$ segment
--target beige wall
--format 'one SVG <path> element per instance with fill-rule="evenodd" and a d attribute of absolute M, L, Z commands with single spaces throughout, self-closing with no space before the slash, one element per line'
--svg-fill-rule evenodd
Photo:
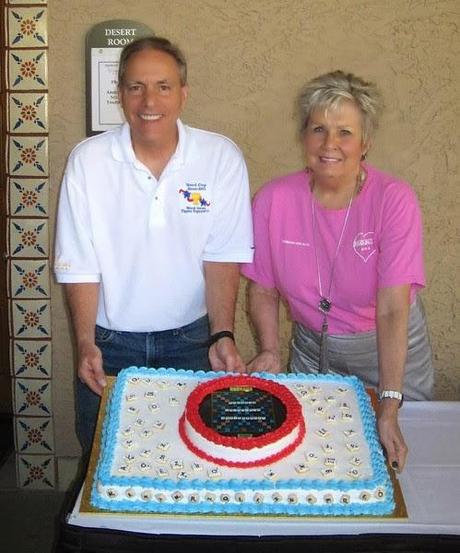
<path fill-rule="evenodd" d="M 183 47 L 189 60 L 191 95 L 184 119 L 190 124 L 221 132 L 233 138 L 243 150 L 248 164 L 253 192 L 267 179 L 302 167 L 301 153 L 295 139 L 295 123 L 292 118 L 294 98 L 301 84 L 308 79 L 325 71 L 342 68 L 376 81 L 381 87 L 387 106 L 370 158 L 372 163 L 411 182 L 417 191 L 424 214 L 426 261 L 428 288 L 423 294 L 429 318 L 435 357 L 437 398 L 460 400 L 459 331 L 456 319 L 459 283 L 458 242 L 458 130 L 460 126 L 458 107 L 459 64 L 459 0 L 418 2 L 402 0 L 224 0 L 138 0 L 134 3 L 123 0 L 49 0 L 50 63 L 50 151 L 52 194 L 55 203 L 65 159 L 72 145 L 84 137 L 84 38 L 91 26 L 107 19 L 128 18 L 146 23 L 159 35 L 165 35 Z M 67 320 L 59 287 L 54 286 L 53 295 L 54 401 L 57 455 L 72 455 L 79 451 L 73 436 L 72 357 Z M 246 360 L 254 354 L 255 345 L 247 324 L 243 290 L 237 314 L 239 343 Z M 290 328 L 286 321 L 283 325 L 283 346 L 286 355 Z"/>

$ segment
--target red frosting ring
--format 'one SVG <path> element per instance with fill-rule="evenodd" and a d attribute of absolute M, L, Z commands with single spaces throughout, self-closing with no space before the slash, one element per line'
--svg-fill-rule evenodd
<path fill-rule="evenodd" d="M 300 421 L 299 432 L 296 440 L 280 451 L 267 457 L 252 461 L 233 461 L 215 457 L 203 451 L 193 444 L 188 437 L 185 431 L 185 413 L 179 421 L 179 433 L 186 446 L 197 456 L 215 464 L 238 468 L 249 468 L 261 466 L 266 466 L 282 459 L 294 451 L 302 441 L 306 432 L 305 424 L 303 419 Z"/>
<path fill-rule="evenodd" d="M 248 376 L 230 375 L 204 382 L 196 387 L 188 397 L 184 413 L 179 422 L 179 432 L 187 447 L 197 455 L 219 464 L 237 467 L 245 467 L 261 465 L 271 463 L 287 455 L 297 447 L 305 435 L 305 425 L 300 403 L 288 388 L 271 380 Z M 280 400 L 286 408 L 286 420 L 276 429 L 258 437 L 246 437 L 224 436 L 205 425 L 199 413 L 199 407 L 206 396 L 216 391 L 232 387 L 252 387 L 268 392 Z M 246 462 L 234 462 L 212 457 L 195 446 L 186 435 L 185 426 L 185 420 L 202 436 L 208 441 L 215 444 L 239 450 L 251 450 L 275 443 L 291 433 L 296 428 L 300 429 L 294 442 L 279 452 L 261 460 Z"/>

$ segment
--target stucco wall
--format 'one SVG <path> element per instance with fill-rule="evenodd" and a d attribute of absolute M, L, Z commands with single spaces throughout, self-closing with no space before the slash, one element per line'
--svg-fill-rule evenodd
<path fill-rule="evenodd" d="M 307 79 L 329 70 L 342 68 L 376 81 L 381 87 L 387 107 L 369 159 L 372 163 L 411 182 L 416 190 L 424 213 L 427 287 L 423 294 L 430 323 L 436 368 L 436 397 L 444 399 L 460 399 L 459 335 L 456 314 L 458 307 L 458 159 L 459 11 L 459 1 L 353 0 L 169 0 L 106 1 L 80 0 L 49 0 L 50 62 L 50 154 L 52 199 L 55 203 L 65 159 L 72 146 L 85 136 L 84 38 L 91 26 L 107 19 L 128 18 L 146 23 L 159 35 L 165 35 L 182 46 L 189 60 L 191 94 L 184 118 L 190 124 L 224 133 L 236 141 L 243 150 L 248 164 L 253 193 L 267 179 L 302 167 L 301 151 L 295 140 L 295 122 L 292 117 L 294 99 L 299 88 Z M 73 435 L 72 356 L 68 325 L 60 288 L 54 285 L 53 294 L 54 402 L 57 455 L 71 455 L 79 451 Z M 254 342 L 246 320 L 243 286 L 237 316 L 238 342 L 245 358 L 249 359 L 255 352 Z M 286 356 L 291 325 L 284 320 L 282 330 L 284 352 Z"/>

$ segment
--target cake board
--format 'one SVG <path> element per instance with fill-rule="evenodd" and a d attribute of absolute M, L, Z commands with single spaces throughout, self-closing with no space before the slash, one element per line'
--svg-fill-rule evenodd
<path fill-rule="evenodd" d="M 131 517 L 148 518 L 160 518 L 189 519 L 190 515 L 185 514 L 139 513 L 116 511 L 110 511 L 99 509 L 91 505 L 90 499 L 93 482 L 99 456 L 103 422 L 108 402 L 116 377 L 107 377 L 107 384 L 104 389 L 100 404 L 95 434 L 87 471 L 84 481 L 80 510 L 81 514 L 118 518 Z M 336 516 L 332 517 L 316 516 L 271 515 L 249 515 L 245 514 L 239 515 L 221 515 L 200 513 L 192 516 L 202 519 L 223 519 L 227 520 L 234 519 L 256 520 L 267 519 L 305 521 L 329 521 L 333 518 L 336 521 L 364 522 L 369 521 L 375 522 L 380 521 L 403 521 L 408 519 L 407 510 L 401 487 L 392 469 L 387 468 L 393 485 L 395 508 L 392 514 L 377 516 Z M 368 390 L 374 410 L 377 402 L 375 391 Z"/>

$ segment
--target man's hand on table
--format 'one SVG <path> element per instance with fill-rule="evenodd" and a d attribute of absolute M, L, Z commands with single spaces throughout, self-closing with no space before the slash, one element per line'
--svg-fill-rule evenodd
<path fill-rule="evenodd" d="M 209 360 L 213 371 L 222 371 L 229 372 L 246 373 L 247 371 L 246 367 L 239 353 L 233 340 L 227 337 L 228 338 L 223 338 L 212 344 L 209 350 Z"/>
<path fill-rule="evenodd" d="M 103 369 L 102 356 L 100 349 L 93 343 L 88 342 L 79 345 L 78 350 L 78 356 L 79 360 L 78 365 L 78 378 L 90 388 L 95 394 L 102 395 L 103 390 L 107 383 Z"/>

